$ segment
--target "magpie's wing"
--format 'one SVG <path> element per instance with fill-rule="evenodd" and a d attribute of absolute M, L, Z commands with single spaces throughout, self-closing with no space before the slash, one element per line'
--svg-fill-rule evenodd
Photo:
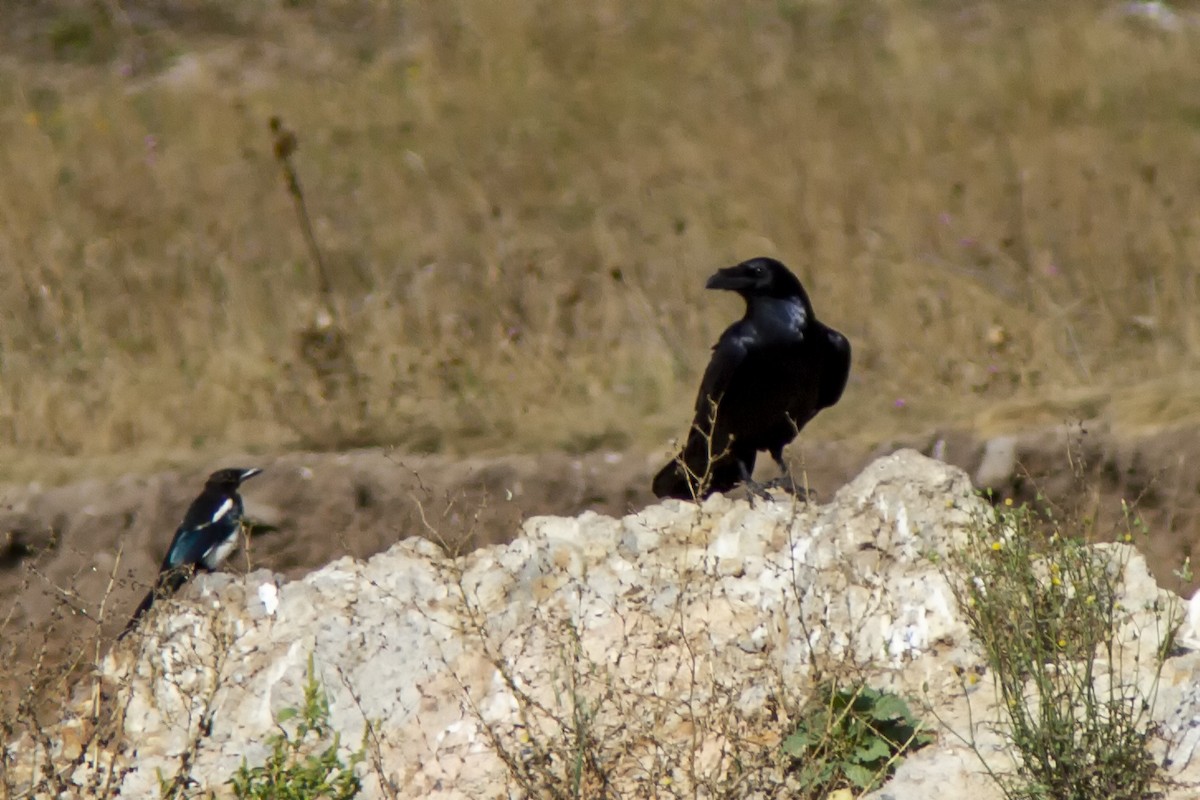
<path fill-rule="evenodd" d="M 818 394 L 818 408 L 827 408 L 837 403 L 843 394 L 849 376 L 851 361 L 851 347 L 847 338 L 837 330 L 825 327 L 825 336 L 816 339 L 823 342 L 825 351 L 821 360 L 820 384 Z"/>
<path fill-rule="evenodd" d="M 236 499 L 225 494 L 213 494 L 203 493 L 189 508 L 183 521 L 176 532 L 162 566 L 164 570 L 187 564 L 198 564 L 213 545 L 227 538 L 239 524 L 240 516 L 239 504 Z"/>
<path fill-rule="evenodd" d="M 239 512 L 237 498 L 226 491 L 205 491 L 200 494 L 189 507 L 180 526 L 181 529 L 199 529 L 212 525 L 218 524 L 232 514 L 236 516 Z"/>

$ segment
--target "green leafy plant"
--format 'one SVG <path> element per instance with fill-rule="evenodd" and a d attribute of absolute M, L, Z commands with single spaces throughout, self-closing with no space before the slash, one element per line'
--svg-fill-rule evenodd
<path fill-rule="evenodd" d="M 1072 524 L 1054 518 L 1050 512 L 1023 507 L 1003 507 L 973 527 L 967 546 L 955 557 L 960 573 L 954 581 L 959 603 L 976 639 L 981 643 L 1001 701 L 1001 728 L 1012 743 L 1016 758 L 1015 774 L 994 776 L 1010 800 L 1083 800 L 1100 797 L 1128 800 L 1153 797 L 1159 768 L 1146 747 L 1152 731 L 1149 713 L 1154 697 L 1137 685 L 1138 652 L 1127 653 L 1117 634 L 1129 611 L 1121 606 L 1121 581 L 1130 548 L 1091 545 L 1078 537 Z M 1177 608 L 1154 608 L 1160 629 L 1157 649 L 1150 653 L 1156 677 L 1174 640 Z M 1139 527 L 1127 514 L 1126 543 Z"/>
<path fill-rule="evenodd" d="M 229 782 L 237 798 L 256 800 L 310 800 L 315 797 L 331 800 L 350 800 L 360 792 L 361 782 L 354 770 L 365 758 L 365 747 L 351 754 L 347 765 L 339 756 L 340 736 L 330 725 L 328 698 L 316 678 L 310 654 L 302 709 L 286 708 L 278 714 L 277 723 L 280 731 L 270 739 L 272 752 L 263 765 L 251 768 L 245 760 Z M 290 732 L 284 724 L 294 720 L 294 729 Z"/>
<path fill-rule="evenodd" d="M 875 788 L 890 776 L 905 754 L 931 743 L 934 737 L 913 715 L 905 701 L 895 694 L 863 686 L 839 688 L 833 682 L 819 685 L 806 714 L 794 733 L 783 742 L 783 751 L 797 761 L 795 767 L 806 794 L 822 796 L 838 789 L 851 787 L 863 791 Z"/>

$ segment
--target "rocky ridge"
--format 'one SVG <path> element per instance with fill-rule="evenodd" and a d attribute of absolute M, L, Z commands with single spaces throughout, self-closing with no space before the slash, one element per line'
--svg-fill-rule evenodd
<path fill-rule="evenodd" d="M 1001 773 L 1013 760 L 995 727 L 996 703 L 988 676 L 969 686 L 963 675 L 979 675 L 985 662 L 960 614 L 943 566 L 976 522 L 990 512 L 961 470 L 902 450 L 873 463 L 825 505 L 735 501 L 716 495 L 700 505 L 671 501 L 619 519 L 587 513 L 575 518 L 533 517 L 514 541 L 452 558 L 426 539 L 410 538 L 367 560 L 342 559 L 289 583 L 268 572 L 204 577 L 103 662 L 103 678 L 121 711 L 124 746 L 99 758 L 81 760 L 73 780 L 85 784 L 87 771 L 112 767 L 123 797 L 154 796 L 162 775 L 176 774 L 184 763 L 198 787 L 219 792 L 241 763 L 262 763 L 280 710 L 300 704 L 309 659 L 329 698 L 332 722 L 347 753 L 365 741 L 369 757 L 360 767 L 366 797 L 466 798 L 528 795 L 562 785 L 582 762 L 583 795 L 778 797 L 790 780 L 779 747 L 817 670 L 845 670 L 904 696 L 920 716 L 939 728 L 938 740 L 906 761 L 875 798 L 925 798 L 934 790 L 986 800 L 1003 796 L 966 739 Z M 1185 652 L 1168 660 L 1155 688 L 1149 671 L 1138 679 L 1157 691 L 1152 716 L 1162 729 L 1155 756 L 1169 763 L 1170 797 L 1192 797 L 1200 771 L 1200 699 L 1197 654 Z M 1127 610 L 1118 648 L 1147 665 L 1161 642 L 1163 609 L 1186 609 L 1178 598 L 1158 588 L 1136 551 L 1112 544 L 1124 567 L 1122 605 Z M 1200 614 L 1186 614 L 1180 639 L 1195 644 Z"/>

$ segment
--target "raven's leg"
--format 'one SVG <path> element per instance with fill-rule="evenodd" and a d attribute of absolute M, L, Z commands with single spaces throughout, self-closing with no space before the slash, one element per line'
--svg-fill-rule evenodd
<path fill-rule="evenodd" d="M 740 459 L 736 459 L 740 474 L 742 484 L 747 488 L 750 503 L 752 507 L 756 496 L 767 501 L 773 500 L 768 490 L 768 485 L 763 484 L 753 480 L 750 468 L 747 466 L 746 462 Z"/>
<path fill-rule="evenodd" d="M 790 493 L 797 498 L 807 502 L 815 495 L 809 490 L 796 484 L 790 473 L 790 470 L 782 455 L 783 448 L 781 446 L 770 451 L 770 455 L 779 467 L 782 474 L 777 478 L 767 483 L 766 486 L 770 488 L 781 488 Z"/>

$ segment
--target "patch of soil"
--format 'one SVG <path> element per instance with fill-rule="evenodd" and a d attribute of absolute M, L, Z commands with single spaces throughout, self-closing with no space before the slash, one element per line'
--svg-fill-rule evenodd
<path fill-rule="evenodd" d="M 107 648 L 150 583 L 180 517 L 210 470 L 222 466 L 263 466 L 267 470 L 244 486 L 248 515 L 261 523 L 248 551 L 233 555 L 226 568 L 233 573 L 264 567 L 293 578 L 345 555 L 363 559 L 410 535 L 426 536 L 453 551 L 512 540 L 524 519 L 539 514 L 574 515 L 586 510 L 619 516 L 653 503 L 648 484 L 662 457 L 602 452 L 577 457 L 559 453 L 459 460 L 434 456 L 406 456 L 379 449 L 331 454 L 288 454 L 272 460 L 237 457 L 191 470 L 79 483 L 54 488 L 8 487 L 0 491 L 0 654 L 5 661 L 0 692 L 12 696 L 15 683 L 25 693 L 55 693 L 55 686 L 30 684 L 30 674 L 77 656 L 85 641 Z M 1174 575 L 1186 557 L 1200 557 L 1200 518 L 1196 494 L 1200 489 L 1200 430 L 1175 430 L 1122 439 L 1098 426 L 1031 433 L 992 443 L 987 479 L 998 500 L 1051 501 L 1061 513 L 1087 520 L 1096 539 L 1112 539 L 1125 533 L 1123 500 L 1133 505 L 1149 532 L 1133 534 L 1161 585 L 1190 594 L 1197 584 Z M 791 450 L 795 475 L 805 474 L 819 498 L 828 498 L 873 458 L 907 445 L 978 474 L 988 443 L 966 432 L 941 432 L 871 447 L 812 441 Z"/>

